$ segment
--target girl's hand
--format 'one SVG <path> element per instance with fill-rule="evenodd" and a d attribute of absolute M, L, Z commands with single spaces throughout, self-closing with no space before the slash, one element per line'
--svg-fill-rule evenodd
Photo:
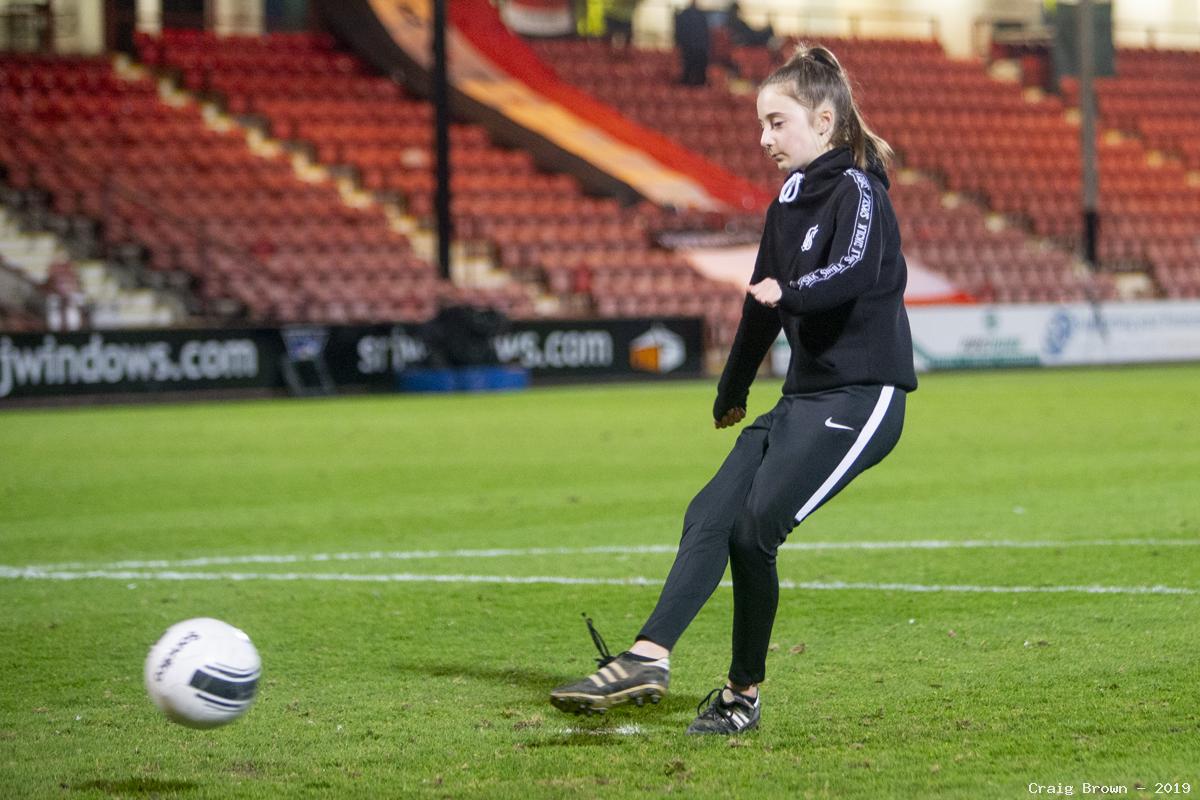
<path fill-rule="evenodd" d="M 746 417 L 746 408 L 736 407 L 726 411 L 724 415 L 719 419 L 714 421 L 715 427 L 719 429 L 733 426 Z"/>
<path fill-rule="evenodd" d="M 749 292 L 759 303 L 769 308 L 775 308 L 778 304 L 782 296 L 782 291 L 778 282 L 771 278 L 767 278 L 758 283 L 750 285 Z"/>

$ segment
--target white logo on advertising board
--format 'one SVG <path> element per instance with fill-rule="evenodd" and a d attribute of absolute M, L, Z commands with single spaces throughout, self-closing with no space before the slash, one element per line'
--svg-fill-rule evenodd
<path fill-rule="evenodd" d="M 686 347 L 681 337 L 660 324 L 655 324 L 645 333 L 634 339 L 630 345 L 630 364 L 635 369 L 648 372 L 667 373 L 680 367 L 686 359 Z"/>
<path fill-rule="evenodd" d="M 259 355 L 256 343 L 248 339 L 190 339 L 179 343 L 177 352 L 169 341 L 108 342 L 101 333 L 93 333 L 83 342 L 77 337 L 69 343 L 61 342 L 52 334 L 45 335 L 39 345 L 20 346 L 7 336 L 0 338 L 0 398 L 26 387 L 82 385 L 87 386 L 153 382 L 158 383 L 236 380 L 257 378 L 259 371 Z"/>

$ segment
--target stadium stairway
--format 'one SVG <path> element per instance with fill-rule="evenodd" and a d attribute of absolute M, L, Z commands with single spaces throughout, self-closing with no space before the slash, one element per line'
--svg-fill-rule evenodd
<path fill-rule="evenodd" d="M 630 208 L 613 199 L 586 195 L 572 175 L 542 171 L 527 152 L 495 146 L 484 127 L 460 122 L 452 125 L 454 220 L 457 235 L 469 252 L 482 253 L 523 285 L 543 289 L 558 302 L 540 307 L 543 313 L 596 313 L 602 316 L 681 315 L 705 316 L 712 342 L 729 342 L 740 308 L 742 292 L 722 282 L 707 280 L 680 256 L 655 244 L 654 237 L 666 231 L 722 226 L 720 214 L 666 210 L 646 201 Z M 392 81 L 372 75 L 363 64 L 321 35 L 274 35 L 249 39 L 168 30 L 158 37 L 140 37 L 136 43 L 142 61 L 160 70 L 175 73 L 186 88 L 220 100 L 232 115 L 263 124 L 274 137 L 310 152 L 317 163 L 355 174 L 364 189 L 385 200 L 397 202 L 427 231 L 433 224 L 431 109 Z"/>
<path fill-rule="evenodd" d="M 47 325 L 46 314 L 46 297 L 42 288 L 29 279 L 25 273 L 6 262 L 0 256 L 0 330 L 19 332 L 44 329 Z"/>
<path fill-rule="evenodd" d="M 0 261 L 27 281 L 41 296 L 39 306 L 44 310 L 40 316 L 51 329 L 72 328 L 83 325 L 96 328 L 125 328 L 175 325 L 187 315 L 180 299 L 172 293 L 148 287 L 131 287 L 121 273 L 101 259 L 73 259 L 66 240 L 52 231 L 27 231 L 8 209 L 0 208 Z"/>
<path fill-rule="evenodd" d="M 1080 300 L 1087 296 L 1113 296 L 1113 286 L 1105 278 L 1088 276 L 1072 253 L 1055 241 L 1027 230 L 1023 220 L 1011 220 L 980 202 L 971 185 L 958 185 L 932 161 L 938 154 L 913 138 L 911 131 L 942 123 L 937 115 L 917 113 L 912 109 L 937 108 L 968 98 L 965 75 L 979 76 L 972 84 L 994 84 L 978 65 L 951 61 L 934 41 L 823 39 L 840 57 L 859 83 L 872 89 L 860 95 L 868 121 L 896 147 L 901 161 L 891 193 L 901 220 L 906 252 L 914 262 L 940 272 L 979 299 L 1003 302 Z M 562 76 L 641 123 L 658 130 L 765 187 L 776 188 L 780 178 L 757 146 L 753 89 L 773 67 L 772 55 L 762 48 L 734 48 L 729 65 L 711 67 L 708 87 L 684 87 L 676 84 L 677 57 L 673 52 L 638 50 L 614 52 L 604 42 L 577 40 L 534 40 L 533 49 Z M 908 91 L 903 106 L 892 98 L 900 87 L 922 86 L 919 97 Z M 998 110 L 985 116 L 993 122 L 1003 114 Z M 964 152 L 957 144 L 949 152 Z M 1002 94 L 1010 89 L 996 84 Z"/>
<path fill-rule="evenodd" d="M 28 332 L 37 332 L 45 329 L 45 320 L 39 315 L 33 314 L 25 310 L 0 307 L 0 330 L 17 333 Z"/>

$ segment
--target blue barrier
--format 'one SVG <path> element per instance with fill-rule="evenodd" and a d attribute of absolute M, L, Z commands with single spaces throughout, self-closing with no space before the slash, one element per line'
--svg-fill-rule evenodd
<path fill-rule="evenodd" d="M 404 392 L 474 392 L 516 390 L 527 388 L 530 382 L 529 370 L 519 367 L 490 366 L 482 367 L 407 369 L 397 375 L 397 390 Z"/>

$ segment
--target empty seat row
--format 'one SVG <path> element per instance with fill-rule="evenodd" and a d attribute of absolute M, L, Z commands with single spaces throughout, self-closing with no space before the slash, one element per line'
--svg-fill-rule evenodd
<path fill-rule="evenodd" d="M 232 58 L 225 55 L 242 47 L 242 37 L 182 41 L 172 33 L 160 41 L 144 39 L 140 45 L 162 69 L 178 71 L 189 85 L 219 95 L 233 112 L 258 114 L 274 133 L 305 145 L 320 162 L 356 169 L 363 187 L 396 200 L 423 223 L 431 224 L 433 188 L 430 117 L 427 104 L 415 102 L 402 87 L 370 75 L 366 68 L 343 63 L 337 91 L 323 84 L 331 77 L 298 68 L 288 73 L 279 59 L 261 57 L 267 68 L 261 71 L 249 68 L 256 55 Z M 514 267 L 514 274 L 538 278 L 542 285 L 553 290 L 542 271 L 529 267 L 542 254 L 592 241 L 598 247 L 617 245 L 635 261 L 658 250 L 647 236 L 640 211 L 586 197 L 573 177 L 539 171 L 527 153 L 493 146 L 480 126 L 456 124 L 452 130 L 453 184 L 458 235 L 490 246 L 502 265 Z M 290 43 L 295 57 L 331 63 L 343 58 L 328 41 L 314 36 L 306 51 L 300 39 Z"/>
<path fill-rule="evenodd" d="M 47 191 L 60 214 L 90 217 L 100 225 L 100 240 L 113 249 L 139 248 L 150 268 L 186 275 L 200 300 L 215 309 L 238 303 L 250 320 L 281 320 L 280 309 L 317 308 L 312 318 L 369 321 L 384 307 L 368 301 L 381 297 L 390 312 L 428 315 L 446 285 L 427 263 L 413 254 L 406 236 L 394 231 L 379 208 L 355 209 L 345 205 L 332 182 L 304 182 L 294 173 L 289 155 L 264 156 L 251 152 L 241 131 L 212 131 L 195 103 L 174 107 L 159 101 L 153 79 L 120 79 L 103 82 L 99 100 L 87 100 L 84 80 L 27 81 L 0 91 L 7 117 L 0 133 L 0 156 L 10 184 Z M 78 66 L 90 74 L 113 68 L 105 61 L 50 60 L 36 62 L 62 77 Z M 94 112 L 135 106 L 139 113 L 127 116 Z"/>

